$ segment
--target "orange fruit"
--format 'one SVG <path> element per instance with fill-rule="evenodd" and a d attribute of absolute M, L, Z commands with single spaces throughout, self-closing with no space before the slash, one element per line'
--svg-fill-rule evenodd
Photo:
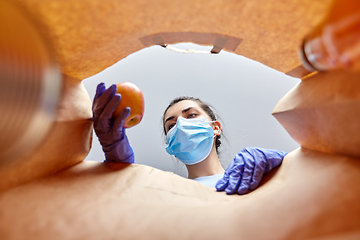
<path fill-rule="evenodd" d="M 123 126 L 125 128 L 130 128 L 138 124 L 142 119 L 144 112 L 144 99 L 142 91 L 135 84 L 128 82 L 124 82 L 116 84 L 117 88 L 116 94 L 117 93 L 121 94 L 121 101 L 117 108 L 113 113 L 113 117 L 116 117 L 125 107 L 129 107 L 131 110 L 129 117 L 125 119 Z"/>

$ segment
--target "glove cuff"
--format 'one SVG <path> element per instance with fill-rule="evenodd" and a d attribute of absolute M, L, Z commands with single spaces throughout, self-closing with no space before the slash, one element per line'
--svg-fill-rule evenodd
<path fill-rule="evenodd" d="M 134 153 L 132 148 L 129 143 L 128 140 L 127 136 L 125 134 L 124 138 L 112 144 L 108 145 L 102 145 L 103 150 L 105 154 L 105 159 L 107 159 L 103 162 L 107 162 L 128 163 L 135 163 Z"/>
<path fill-rule="evenodd" d="M 109 163 L 135 163 L 135 161 L 134 154 L 130 155 L 128 158 L 121 160 L 117 158 L 112 158 L 112 156 L 108 156 L 105 152 L 105 158 L 106 158 L 104 162 Z M 109 155 L 111 155 L 110 153 Z"/>

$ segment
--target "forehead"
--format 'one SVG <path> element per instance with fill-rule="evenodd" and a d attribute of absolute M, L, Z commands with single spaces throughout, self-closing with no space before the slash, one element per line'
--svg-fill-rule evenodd
<path fill-rule="evenodd" d="M 192 107 L 197 109 L 201 112 L 205 114 L 206 114 L 205 112 L 200 106 L 197 102 L 190 100 L 183 100 L 179 102 L 170 107 L 166 112 L 164 120 L 171 116 L 180 116 L 182 112 L 182 110 Z"/>

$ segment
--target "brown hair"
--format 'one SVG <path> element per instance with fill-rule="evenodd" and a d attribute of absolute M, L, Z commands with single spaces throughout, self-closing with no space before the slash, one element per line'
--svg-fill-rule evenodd
<path fill-rule="evenodd" d="M 210 105 L 205 103 L 198 98 L 185 96 L 181 96 L 172 100 L 165 110 L 163 116 L 163 130 L 165 135 L 166 135 L 166 131 L 164 122 L 165 118 L 165 115 L 168 109 L 177 103 L 184 100 L 190 100 L 195 102 L 199 104 L 199 105 L 207 114 L 211 119 L 211 120 L 216 121 L 217 119 L 216 115 L 215 114 Z M 218 149 L 221 144 L 220 137 L 221 139 L 221 134 L 215 137 L 215 145 L 217 153 L 218 153 Z"/>

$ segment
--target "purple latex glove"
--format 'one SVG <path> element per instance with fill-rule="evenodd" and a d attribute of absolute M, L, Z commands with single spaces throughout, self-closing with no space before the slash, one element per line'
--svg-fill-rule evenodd
<path fill-rule="evenodd" d="M 283 159 L 287 153 L 274 150 L 258 148 L 244 148 L 241 152 L 237 154 L 226 170 L 222 179 L 217 182 L 216 187 L 217 191 L 224 191 L 225 189 L 226 194 L 232 194 L 237 193 L 241 195 L 246 193 L 250 190 L 257 188 L 262 178 L 262 176 L 281 164 Z"/>
<path fill-rule="evenodd" d="M 97 88 L 92 107 L 93 112 L 94 130 L 99 139 L 105 154 L 105 162 L 110 162 L 133 163 L 135 162 L 133 150 L 130 145 L 123 126 L 124 121 L 129 115 L 131 110 L 128 107 L 123 109 L 121 113 L 114 119 L 112 117 L 113 112 L 115 111 L 121 100 L 121 95 L 116 93 L 117 88 L 116 85 L 111 85 L 107 90 L 104 83 L 100 83 Z"/>

